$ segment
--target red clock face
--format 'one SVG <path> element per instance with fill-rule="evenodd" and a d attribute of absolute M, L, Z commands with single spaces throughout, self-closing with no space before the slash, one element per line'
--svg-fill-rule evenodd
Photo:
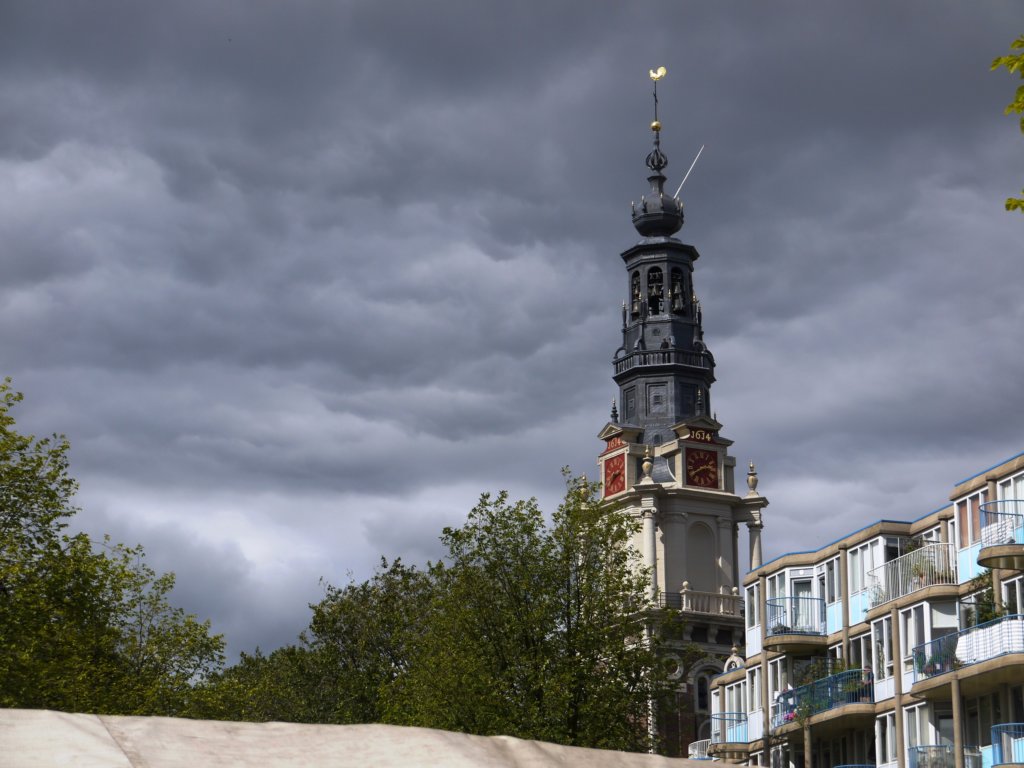
<path fill-rule="evenodd" d="M 718 488 L 718 457 L 716 451 L 686 448 L 686 481 L 688 485 L 709 488 Z"/>
<path fill-rule="evenodd" d="M 605 460 L 603 466 L 603 486 L 604 496 L 607 497 L 621 492 L 625 490 L 625 454 L 619 454 Z"/>

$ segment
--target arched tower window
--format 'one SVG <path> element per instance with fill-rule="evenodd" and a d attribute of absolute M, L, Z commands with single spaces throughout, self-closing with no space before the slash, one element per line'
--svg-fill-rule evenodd
<path fill-rule="evenodd" d="M 664 291 L 664 287 L 663 274 L 661 269 L 657 267 L 652 267 L 647 274 L 648 304 L 651 314 L 659 314 L 663 311 Z"/>
<path fill-rule="evenodd" d="M 632 273 L 630 292 L 630 313 L 632 318 L 638 318 L 640 314 L 642 297 L 641 292 L 641 284 L 639 271 Z"/>
<path fill-rule="evenodd" d="M 699 712 L 706 712 L 709 708 L 709 679 L 707 674 L 701 674 L 698 678 L 696 688 L 696 710 Z"/>
<path fill-rule="evenodd" d="M 683 276 L 682 271 L 677 268 L 673 268 L 671 272 L 671 280 L 670 299 L 672 312 L 678 314 L 685 314 L 685 298 Z"/>

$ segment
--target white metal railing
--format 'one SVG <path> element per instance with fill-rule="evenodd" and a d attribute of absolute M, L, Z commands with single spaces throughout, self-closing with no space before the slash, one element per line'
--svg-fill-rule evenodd
<path fill-rule="evenodd" d="M 782 597 L 766 599 L 766 618 L 768 625 L 767 636 L 791 634 L 826 636 L 825 601 L 819 598 L 805 597 Z"/>
<path fill-rule="evenodd" d="M 711 717 L 712 729 L 711 743 L 715 744 L 726 743 L 748 743 L 747 731 L 748 717 L 746 713 L 738 712 L 713 713 Z"/>
<path fill-rule="evenodd" d="M 695 760 L 709 760 L 708 749 L 711 743 L 711 739 L 704 739 L 695 742 L 691 742 L 688 747 L 688 758 Z"/>
<path fill-rule="evenodd" d="M 953 747 L 950 743 L 940 745 L 921 745 L 908 747 L 908 768 L 954 768 L 956 760 Z M 964 768 L 982 768 L 981 751 L 976 747 L 963 747 Z"/>
<path fill-rule="evenodd" d="M 982 547 L 1024 543 L 1024 500 L 1010 499 L 998 501 L 987 502 L 981 505 L 981 530 L 980 539 Z"/>
<path fill-rule="evenodd" d="M 955 551 L 952 544 L 927 544 L 868 572 L 868 585 L 872 608 L 929 586 L 957 584 Z"/>

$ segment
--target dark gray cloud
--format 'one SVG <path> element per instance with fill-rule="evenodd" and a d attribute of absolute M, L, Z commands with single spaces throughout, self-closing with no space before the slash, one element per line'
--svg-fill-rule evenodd
<path fill-rule="evenodd" d="M 1014 82 L 987 67 L 1007 47 L 1021 18 L 1009 5 L 740 3 L 581 4 L 414 3 L 178 3 L 153 6 L 109 0 L 99 3 L 10 3 L 0 10 L 0 159 L 2 258 L 0 316 L 4 370 L 28 396 L 20 417 L 25 429 L 69 434 L 86 529 L 145 544 L 155 567 L 178 572 L 178 598 L 230 636 L 232 652 L 294 638 L 322 586 L 368 575 L 381 554 L 419 562 L 438 556 L 440 527 L 459 522 L 481 491 L 501 488 L 554 505 L 563 463 L 590 472 L 614 388 L 609 374 L 625 284 L 618 253 L 635 242 L 627 205 L 643 192 L 650 116 L 649 66 L 667 66 L 661 104 L 672 182 L 677 183 L 702 143 L 707 148 L 684 190 L 688 216 L 682 236 L 702 252 L 695 278 L 718 371 L 713 403 L 741 462 L 756 460 L 769 499 L 768 553 L 807 547 L 878 517 L 915 517 L 940 504 L 954 481 L 1021 449 L 1018 382 L 1022 380 L 1019 222 L 1000 208 L 1024 177 L 1020 137 L 1002 112 Z"/>

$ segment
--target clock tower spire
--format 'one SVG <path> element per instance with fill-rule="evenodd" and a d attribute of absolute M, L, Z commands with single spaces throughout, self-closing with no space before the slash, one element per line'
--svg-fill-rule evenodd
<path fill-rule="evenodd" d="M 658 728 L 672 754 L 680 754 L 688 742 L 708 737 L 708 679 L 721 671 L 727 655 L 744 641 L 739 552 L 739 524 L 748 524 L 751 556 L 760 560 L 761 509 L 769 502 L 754 489 L 741 498 L 734 488 L 735 460 L 711 408 L 711 386 L 715 379 L 715 361 L 704 340 L 703 315 L 694 284 L 694 265 L 700 254 L 676 237 L 685 219 L 679 195 L 666 192 L 668 158 L 661 148 L 662 125 L 658 113 L 658 82 L 667 74 L 664 67 L 649 72 L 654 85 L 653 147 L 646 157 L 649 190 L 631 204 L 632 223 L 641 239 L 621 254 L 626 271 L 626 299 L 622 304 L 621 343 L 613 355 L 613 378 L 619 391 L 612 417 L 598 435 L 606 444 L 599 458 L 604 495 L 641 522 L 633 543 L 650 575 L 649 597 L 652 609 L 673 608 L 685 616 L 682 642 L 697 643 L 707 655 L 679 679 L 678 707 L 658 713 Z M 663 638 L 669 663 L 683 658 L 683 646 L 673 651 L 677 638 Z"/>
<path fill-rule="evenodd" d="M 664 67 L 652 72 L 654 92 L 653 148 L 646 158 L 650 189 L 631 205 L 633 224 L 642 239 L 621 254 L 626 269 L 627 298 L 622 315 L 622 342 L 613 357 L 614 379 L 619 388 L 621 422 L 639 427 L 638 441 L 658 445 L 671 437 L 671 427 L 684 419 L 711 414 L 710 388 L 715 379 L 715 360 L 704 342 L 702 310 L 694 288 L 694 263 L 700 257 L 695 247 L 683 243 L 673 236 L 683 227 L 684 215 L 681 199 L 665 192 L 667 157 L 660 147 L 662 125 L 658 117 L 657 83 L 664 75 Z"/>

